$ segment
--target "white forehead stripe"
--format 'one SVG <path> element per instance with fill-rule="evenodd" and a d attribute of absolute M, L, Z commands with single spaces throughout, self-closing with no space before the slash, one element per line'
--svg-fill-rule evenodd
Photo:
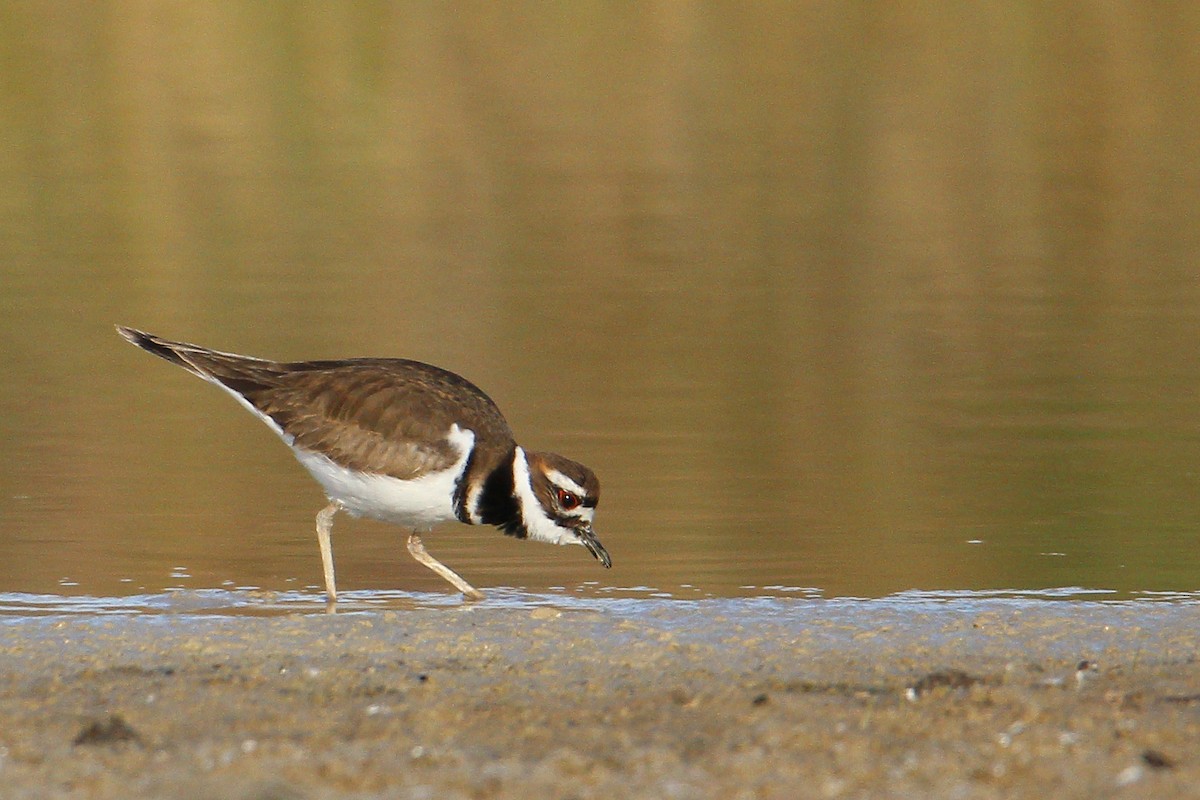
<path fill-rule="evenodd" d="M 582 487 L 573 480 L 555 469 L 549 469 L 546 474 L 549 480 L 557 486 L 567 490 L 581 497 L 586 497 L 586 492 Z"/>

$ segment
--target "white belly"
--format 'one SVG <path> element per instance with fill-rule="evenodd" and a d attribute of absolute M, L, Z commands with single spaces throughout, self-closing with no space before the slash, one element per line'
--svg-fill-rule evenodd
<path fill-rule="evenodd" d="M 429 473 L 415 480 L 405 481 L 386 476 L 357 473 L 336 464 L 325 456 L 293 446 L 293 451 L 299 461 L 324 488 L 328 497 L 340 503 L 345 511 L 355 516 L 364 516 L 424 531 L 440 523 L 457 519 L 452 502 L 457 482 L 465 467 L 475 436 L 469 431 L 459 431 L 455 425 L 450 438 L 460 448 L 460 458 L 446 470 Z"/>
<path fill-rule="evenodd" d="M 444 471 L 427 474 L 416 480 L 406 481 L 380 475 L 359 474 L 338 465 L 323 455 L 294 446 L 294 438 L 284 432 L 275 421 L 255 408 L 246 398 L 212 378 L 204 377 L 234 397 L 244 407 L 274 430 L 292 450 L 297 459 L 324 488 L 328 497 L 339 502 L 346 511 L 355 516 L 364 516 L 424 531 L 440 523 L 457 519 L 453 506 L 454 490 L 473 448 L 475 437 L 473 431 L 461 429 L 457 424 L 451 426 L 446 438 L 457 449 L 459 456 L 455 463 Z"/>

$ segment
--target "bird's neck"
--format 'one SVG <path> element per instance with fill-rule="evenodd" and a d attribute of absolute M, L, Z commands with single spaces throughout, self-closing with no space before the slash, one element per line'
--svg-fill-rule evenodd
<path fill-rule="evenodd" d="M 527 538 L 528 534 L 515 485 L 517 471 L 523 472 L 519 479 L 529 482 L 528 469 L 517 470 L 517 462 L 525 466 L 524 453 L 519 447 L 500 460 L 493 470 L 482 477 L 482 483 L 474 499 L 470 522 L 496 526 L 506 534 L 519 538 Z"/>

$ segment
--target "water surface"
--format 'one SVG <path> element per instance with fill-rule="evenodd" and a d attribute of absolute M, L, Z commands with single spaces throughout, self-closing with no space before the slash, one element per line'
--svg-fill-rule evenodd
<path fill-rule="evenodd" d="M 799 590 L 825 597 L 884 597 L 907 591 L 1096 590 L 1116 599 L 1197 589 L 1200 463 L 1200 174 L 1200 56 L 1192 7 L 1057 9 L 1030 3 L 987 9 L 736 8 L 651 3 L 629 8 L 520 6 L 452 12 L 438 7 L 149 6 L 119 3 L 100 8 L 20 3 L 0 11 L 0 342 L 0 592 L 110 599 L 236 588 L 315 594 L 321 572 L 312 524 L 321 493 L 270 432 L 219 392 L 118 340 L 116 322 L 228 350 L 279 358 L 404 355 L 462 372 L 498 400 L 525 446 L 558 451 L 591 465 L 604 482 L 597 528 L 615 563 L 605 572 L 579 548 L 553 549 L 455 525 L 428 536 L 429 550 L 480 587 L 532 592 L 605 590 L 724 597 Z M 334 535 L 340 586 L 349 592 L 442 592 L 447 587 L 406 555 L 401 530 L 339 518 Z"/>

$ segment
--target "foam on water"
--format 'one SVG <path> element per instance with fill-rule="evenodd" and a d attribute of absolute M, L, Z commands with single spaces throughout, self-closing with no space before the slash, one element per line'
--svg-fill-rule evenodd
<path fill-rule="evenodd" d="M 458 594 L 393 590 L 348 591 L 340 594 L 336 609 L 339 614 L 358 614 L 403 609 L 467 607 L 516 609 L 557 608 L 566 611 L 594 611 L 633 616 L 687 608 L 767 614 L 793 612 L 804 607 L 892 609 L 900 613 L 938 609 L 977 613 L 990 608 L 1068 603 L 1092 605 L 1169 604 L 1192 605 L 1200 602 L 1200 592 L 1139 592 L 1130 596 L 1103 589 L 1060 587 L 1046 589 L 907 591 L 880 598 L 825 598 L 819 589 L 781 586 L 745 587 L 748 595 L 734 598 L 714 596 L 689 586 L 672 592 L 650 586 L 600 587 L 590 583 L 571 588 L 559 586 L 548 592 L 532 592 L 519 588 L 489 588 L 484 602 L 467 604 Z M 230 589 L 174 590 L 161 593 L 112 596 L 0 593 L 0 624 L 32 618 L 128 615 L 261 616 L 327 613 L 324 595 L 315 590 L 265 591 L 250 586 Z"/>

